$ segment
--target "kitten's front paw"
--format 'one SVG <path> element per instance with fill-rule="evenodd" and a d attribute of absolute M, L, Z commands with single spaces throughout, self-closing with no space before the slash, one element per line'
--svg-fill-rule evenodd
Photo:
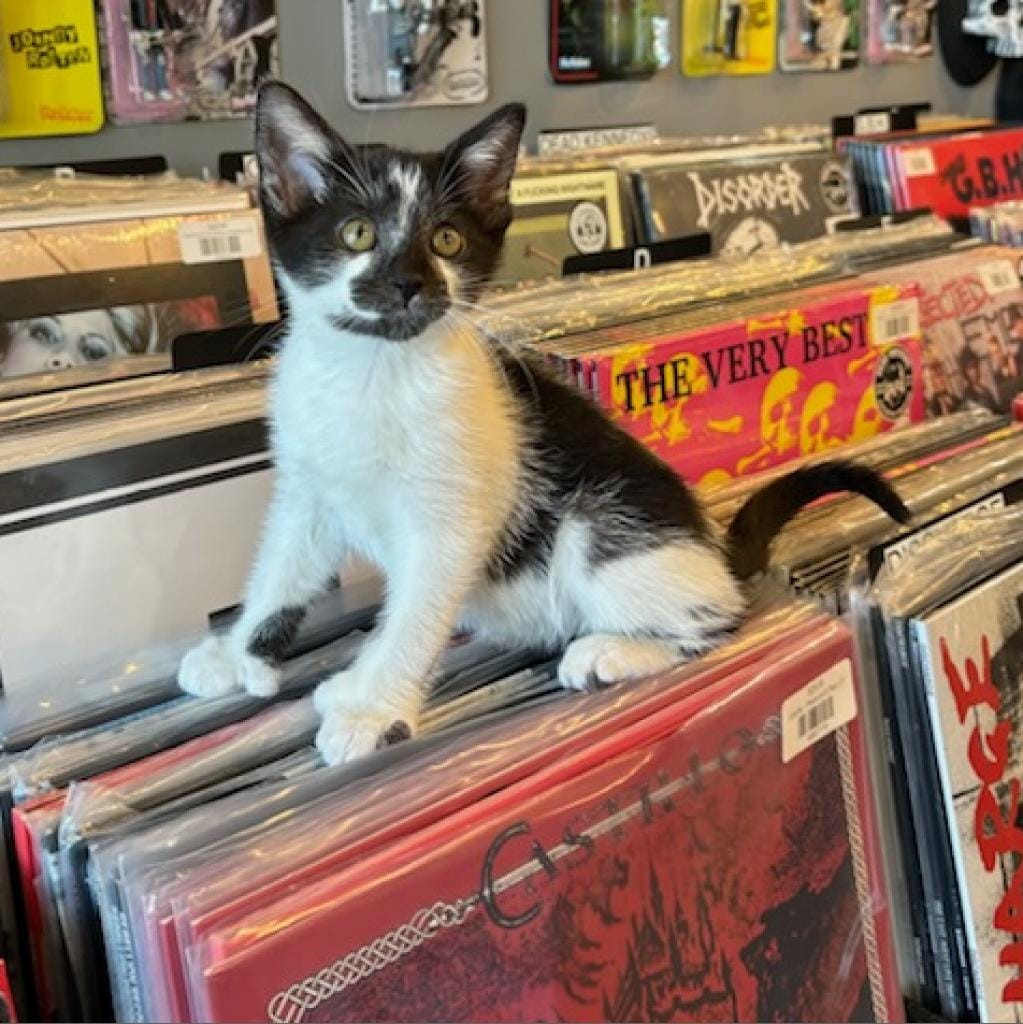
<path fill-rule="evenodd" d="M 279 676 L 276 669 L 262 660 L 246 652 L 239 652 L 223 637 L 211 636 L 186 654 L 179 669 L 178 682 L 182 690 L 198 697 L 209 698 L 222 696 L 243 689 L 253 696 L 267 698 L 276 695 L 279 689 Z"/>
<path fill-rule="evenodd" d="M 414 733 L 413 723 L 395 717 L 394 712 L 384 712 L 367 706 L 363 708 L 355 707 L 339 707 L 326 712 L 316 738 L 316 746 L 327 765 L 337 765 L 362 758 L 377 750 L 411 738 Z"/>

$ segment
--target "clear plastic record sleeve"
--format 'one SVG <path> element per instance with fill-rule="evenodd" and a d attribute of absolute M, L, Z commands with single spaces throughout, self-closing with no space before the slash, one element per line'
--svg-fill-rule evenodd
<path fill-rule="evenodd" d="M 663 704 L 665 697 L 657 686 L 643 686 L 639 709 L 633 710 L 628 694 L 606 695 L 597 706 L 561 695 L 548 707 L 526 708 L 509 719 L 508 712 L 496 713 L 490 726 L 485 718 L 471 734 L 464 725 L 428 741 L 419 740 L 386 755 L 399 763 L 373 777 L 370 764 L 319 773 L 299 784 L 292 796 L 280 795 L 295 809 L 274 818 L 271 829 L 256 827 L 232 853 L 233 841 L 217 855 L 199 849 L 167 873 L 166 885 L 139 875 L 124 862 L 123 898 L 132 906 L 129 915 L 136 935 L 149 935 L 143 949 L 161 943 L 165 954 L 147 960 L 161 971 L 186 962 L 192 934 L 271 896 L 310 882 L 391 837 L 400 836 L 535 770 L 552 758 L 552 742 L 577 748 L 586 741 L 580 731 L 595 721 L 641 714 L 644 707 Z M 806 610 L 783 608 L 761 620 L 728 654 L 744 663 L 756 656 L 755 636 L 806 620 Z M 150 978 L 146 992 L 168 991 L 169 1004 L 178 1006 L 179 1019 L 189 1019 L 187 990 L 183 973 L 178 980 Z M 725 654 L 701 674 L 725 672 L 729 658 Z M 363 768 L 364 780 L 352 779 L 352 768 Z M 157 918 L 150 918 L 144 906 L 153 906 Z M 178 907 L 173 914 L 155 907 Z M 350 780 L 343 789 L 338 787 L 342 777 Z M 274 856 L 268 860 L 264 851 L 273 848 Z M 162 873 L 166 861 L 157 858 Z"/>
<path fill-rule="evenodd" d="M 484 800 L 375 851 L 290 896 L 259 906 L 204 937 L 192 958 L 192 983 L 204 998 L 198 1013 L 211 1020 L 470 1019 L 558 1014 L 566 1019 L 698 1019 L 710 1011 L 730 1018 L 901 1019 L 875 844 L 876 839 L 858 729 L 848 635 L 838 624 L 824 623 L 803 630 L 761 667 L 731 672 L 684 698 L 680 693 L 643 716 L 590 733 L 585 748 L 548 761 L 539 771 Z M 806 686 L 823 685 L 833 703 L 815 711 Z M 681 854 L 668 863 L 654 853 L 666 843 Z M 799 967 L 778 976 L 777 957 Z M 738 908 L 724 894 L 740 893 Z"/>
<path fill-rule="evenodd" d="M 994 508 L 969 519 L 953 518 L 923 531 L 899 559 L 885 562 L 872 585 L 869 575 L 854 595 L 855 619 L 874 641 L 882 715 L 896 744 L 888 761 L 900 849 L 889 853 L 889 859 L 906 858 L 905 878 L 923 885 L 912 920 L 918 943 L 929 926 L 934 960 L 939 966 L 939 987 L 931 1005 L 940 1005 L 944 1013 L 984 1020 L 1017 1020 L 1010 993 L 1014 978 L 1004 967 L 1013 960 L 1014 938 L 1000 933 L 996 906 L 1009 900 L 1011 870 L 998 869 L 997 857 L 987 862 L 988 874 L 979 865 L 977 841 L 984 846 L 983 830 L 974 833 L 972 806 L 980 792 L 966 753 L 971 728 L 988 728 L 988 723 L 1013 722 L 1020 627 L 1020 511 Z M 964 715 L 971 688 L 961 684 L 967 671 L 978 685 L 990 677 L 997 681 L 989 707 Z M 1009 958 L 997 967 L 998 949 Z M 1012 751 L 1011 743 L 991 748 Z"/>

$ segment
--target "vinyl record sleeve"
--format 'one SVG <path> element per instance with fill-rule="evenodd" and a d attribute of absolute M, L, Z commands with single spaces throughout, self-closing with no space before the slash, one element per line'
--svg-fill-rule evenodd
<path fill-rule="evenodd" d="M 1023 196 L 1023 128 L 1006 128 L 985 132 L 973 132 L 947 137 L 896 144 L 900 176 L 905 185 L 901 208 L 927 207 L 944 217 L 968 218 L 970 206 L 981 206 Z"/>
<path fill-rule="evenodd" d="M 827 153 L 794 154 L 760 159 L 754 154 L 743 160 L 710 156 L 706 163 L 672 166 L 666 163 L 633 170 L 633 178 L 644 236 L 641 241 L 653 242 L 669 240 L 704 231 L 711 233 L 714 253 L 746 255 L 787 242 L 804 241 L 824 235 L 833 221 L 855 213 L 855 195 L 848 162 Z"/>
<path fill-rule="evenodd" d="M 919 384 L 919 320 L 914 286 L 857 287 L 844 286 L 792 294 L 744 320 L 687 330 L 613 329 L 599 333 L 601 347 L 577 357 L 595 368 L 598 400 L 616 423 L 654 451 L 693 484 L 717 484 L 853 441 L 863 440 L 898 425 L 919 421 L 924 416 Z"/>
<path fill-rule="evenodd" d="M 1015 397 L 1023 390 L 1023 285 L 1020 278 L 1020 255 L 1012 249 L 990 246 L 978 247 L 867 275 L 869 280 L 894 284 L 913 282 L 920 287 L 920 324 L 922 336 L 922 387 L 926 413 L 930 419 L 973 407 L 1001 415 L 1009 415 Z"/>
<path fill-rule="evenodd" d="M 517 1020 L 558 1015 L 563 1019 L 902 1019 L 886 920 L 876 903 L 877 853 L 858 725 L 829 733 L 784 763 L 779 741 L 785 702 L 830 672 L 851 682 L 850 647 L 843 629 L 804 634 L 803 651 L 739 686 L 704 694 L 698 705 L 676 704 L 539 775 L 374 856 L 292 901 L 296 917 L 278 919 L 271 908 L 234 931 L 240 939 L 259 919 L 278 921 L 264 941 L 238 946 L 230 933 L 208 943 L 205 976 L 210 1020 Z M 396 942 L 389 967 L 373 952 Z M 678 854 L 668 862 L 659 853 L 667 843 Z M 799 967 L 779 973 L 778 957 Z"/>
<path fill-rule="evenodd" d="M 1020 680 L 1023 673 L 1023 566 L 1017 565 L 938 611 L 915 620 L 913 627 L 921 661 L 947 826 L 950 833 L 969 947 L 980 994 L 980 1020 L 1018 1023 L 1023 989 L 1017 975 L 1022 954 L 1013 911 L 1017 899 L 1019 866 L 1011 847 L 1018 824 L 1003 825 L 1003 807 L 1018 798 L 1020 747 Z M 994 758 L 985 764 L 978 746 L 979 738 L 986 737 Z"/>
<path fill-rule="evenodd" d="M 510 195 L 514 219 L 506 235 L 502 260 L 494 275 L 494 282 L 499 285 L 525 280 L 561 275 L 565 258 L 581 254 L 589 255 L 626 246 L 628 239 L 618 172 L 610 167 L 579 170 L 543 170 L 536 168 L 515 174 L 511 184 Z"/>

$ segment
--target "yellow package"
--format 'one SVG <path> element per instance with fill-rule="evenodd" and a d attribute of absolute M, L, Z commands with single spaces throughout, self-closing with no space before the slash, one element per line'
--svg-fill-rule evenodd
<path fill-rule="evenodd" d="M 93 0 L 0 0 L 0 137 L 17 137 L 92 133 L 100 129 L 104 121 L 99 48 Z"/>
<path fill-rule="evenodd" d="M 681 0 L 682 6 L 682 69 L 684 74 L 691 77 L 718 75 L 749 75 L 770 73 L 775 69 L 778 16 L 778 0 Z"/>

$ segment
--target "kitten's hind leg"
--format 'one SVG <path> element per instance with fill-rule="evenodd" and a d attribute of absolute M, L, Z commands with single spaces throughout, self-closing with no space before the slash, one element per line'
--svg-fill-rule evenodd
<path fill-rule="evenodd" d="M 719 645 L 737 627 L 746 606 L 738 584 L 729 571 L 722 553 L 704 541 L 675 540 L 646 550 L 602 560 L 565 581 L 584 633 L 569 645 L 559 668 L 559 677 L 566 688 L 583 689 L 641 678 L 667 670 Z"/>
<path fill-rule="evenodd" d="M 627 636 L 597 633 L 580 637 L 569 645 L 559 666 L 559 679 L 566 688 L 588 691 L 617 682 L 643 678 L 671 668 L 685 660 L 677 643 L 670 641 L 631 638 Z"/>

